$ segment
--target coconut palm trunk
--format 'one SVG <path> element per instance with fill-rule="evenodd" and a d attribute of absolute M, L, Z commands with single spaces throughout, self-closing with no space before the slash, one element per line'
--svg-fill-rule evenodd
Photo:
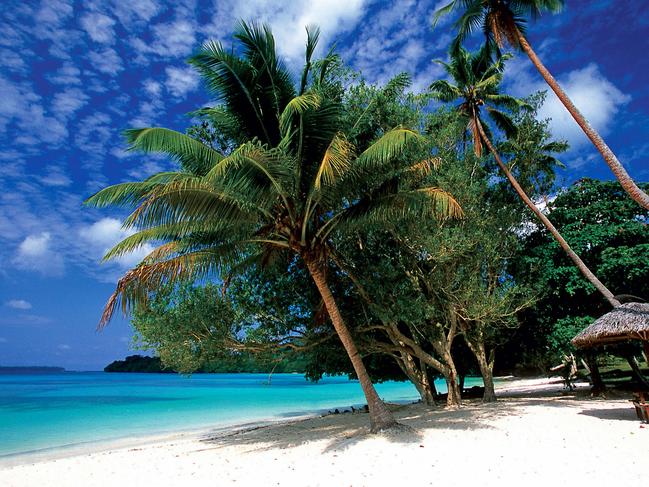
<path fill-rule="evenodd" d="M 305 256 L 305 263 L 319 291 L 335 329 L 351 361 L 368 403 L 371 431 L 376 432 L 395 426 L 397 422 L 385 404 L 379 397 L 374 387 L 356 346 L 338 308 L 325 276 L 318 262 L 314 259 Z"/>
<path fill-rule="evenodd" d="M 528 56 L 541 75 L 569 112 L 573 118 L 600 153 L 624 189 L 631 198 L 646 209 L 649 209 L 649 195 L 640 189 L 630 176 L 626 170 L 599 134 L 590 124 L 577 108 L 552 75 L 544 65 L 519 29 L 515 29 L 516 36 L 521 48 Z"/>
<path fill-rule="evenodd" d="M 530 209 L 537 216 L 577 267 L 585 278 L 600 292 L 613 307 L 618 307 L 621 303 L 614 296 L 612 292 L 595 276 L 577 254 L 572 250 L 570 246 L 546 216 L 541 212 L 527 195 L 503 162 L 494 146 L 485 132 L 483 127 L 478 117 L 476 117 L 475 122 L 481 137 L 493 155 L 498 165 L 503 172 L 510 183 L 519 196 Z"/>

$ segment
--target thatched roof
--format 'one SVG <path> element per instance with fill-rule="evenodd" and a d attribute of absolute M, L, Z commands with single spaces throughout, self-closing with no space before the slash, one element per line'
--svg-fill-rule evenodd
<path fill-rule="evenodd" d="M 572 339 L 572 343 L 576 346 L 582 348 L 628 340 L 632 339 L 649 341 L 649 304 L 645 303 L 626 303 L 617 307 L 610 312 L 602 316 Z"/>

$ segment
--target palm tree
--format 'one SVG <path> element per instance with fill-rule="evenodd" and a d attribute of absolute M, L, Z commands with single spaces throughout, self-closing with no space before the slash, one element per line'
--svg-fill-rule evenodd
<path fill-rule="evenodd" d="M 451 63 L 442 63 L 455 82 L 455 86 L 446 80 L 438 80 L 431 84 L 432 95 L 444 102 L 452 102 L 458 99 L 462 100 L 457 110 L 466 121 L 467 129 L 472 133 L 474 149 L 477 156 L 482 155 L 482 143 L 486 145 L 504 174 L 516 192 L 523 201 L 541 221 L 585 277 L 614 307 L 620 304 L 611 292 L 597 278 L 573 250 L 546 216 L 541 212 L 527 195 L 508 167 L 502 160 L 489 135 L 489 130 L 482 121 L 481 112 L 484 108 L 492 120 L 506 134 L 512 135 L 516 129 L 511 119 L 501 108 L 513 108 L 525 104 L 512 96 L 501 94 L 498 89 L 501 82 L 506 55 L 492 63 L 490 53 L 490 47 L 486 44 L 479 52 L 473 55 L 461 47 L 452 52 Z"/>
<path fill-rule="evenodd" d="M 613 152 L 570 99 L 549 71 L 543 64 L 525 37 L 525 16 L 530 15 L 534 18 L 538 17 L 542 11 L 557 12 L 563 8 L 563 0 L 454 0 L 436 12 L 434 23 L 443 15 L 449 13 L 457 8 L 462 8 L 463 12 L 456 24 L 458 34 L 453 43 L 453 50 L 457 49 L 467 36 L 480 28 L 485 34 L 487 42 L 499 52 L 506 42 L 514 48 L 525 52 L 544 79 L 603 157 L 615 176 L 632 199 L 649 210 L 649 195 L 637 186 Z"/>
<path fill-rule="evenodd" d="M 227 155 L 185 135 L 162 128 L 151 128 L 126 131 L 132 150 L 164 153 L 181 162 L 181 172 L 157 174 L 142 182 L 120 184 L 106 188 L 88 199 L 88 204 L 99 207 L 117 205 L 135 208 L 123 225 L 138 231 L 109 250 L 106 260 L 128 253 L 149 241 L 159 246 L 121 279 L 107 304 L 99 326 L 106 325 L 120 301 L 125 312 L 142 303 L 162 284 L 232 273 L 277 258 L 301 260 L 311 274 L 335 329 L 354 367 L 368 403 L 372 431 L 378 431 L 398 424 L 376 392 L 330 288 L 326 275 L 336 251 L 333 244 L 336 236 L 402 219 L 459 216 L 462 211 L 451 195 L 436 187 L 416 186 L 414 174 L 431 168 L 433 161 L 408 161 L 404 154 L 422 138 L 415 131 L 400 127 L 388 131 L 360 154 L 338 129 L 342 107 L 326 79 L 330 58 L 318 63 L 315 73 L 311 59 L 318 37 L 316 29 L 309 29 L 305 67 L 297 91 L 292 88 L 289 75 L 275 55 L 274 42 L 270 29 L 242 24 L 235 36 L 245 48 L 241 57 L 226 51 L 219 44 L 207 43 L 191 61 L 224 105 L 212 112 L 216 125 L 236 123 L 240 129 L 234 133 L 236 145 Z"/>

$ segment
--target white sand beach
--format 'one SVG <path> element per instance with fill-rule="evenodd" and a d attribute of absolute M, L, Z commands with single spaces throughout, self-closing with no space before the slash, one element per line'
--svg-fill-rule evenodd
<path fill-rule="evenodd" d="M 243 431 L 213 432 L 155 439 L 137 446 L 126 446 L 61 458 L 61 454 L 40 460 L 14 458 L 11 465 L 0 463 L 0 486 L 184 486 L 188 485 L 299 486 L 472 485 L 628 485 L 645 483 L 649 458 L 649 427 L 638 420 L 629 401 L 620 395 L 590 399 L 585 383 L 574 392 L 563 391 L 560 381 L 534 379 L 505 381 L 499 388 L 500 401 L 493 405 L 470 400 L 460 410 L 430 409 L 418 404 L 395 407 L 399 420 L 415 429 L 412 433 L 368 435 L 368 415 L 359 413 L 334 415 L 265 426 Z"/>

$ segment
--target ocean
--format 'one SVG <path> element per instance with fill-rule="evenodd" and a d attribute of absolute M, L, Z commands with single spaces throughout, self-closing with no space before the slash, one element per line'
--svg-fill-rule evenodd
<path fill-rule="evenodd" d="M 82 444 L 169 433 L 203 428 L 224 427 L 358 405 L 365 403 L 359 383 L 343 377 L 327 377 L 317 383 L 308 382 L 300 374 L 274 374 L 268 386 L 268 374 L 196 374 L 190 377 L 170 374 L 107 373 L 101 372 L 65 372 L 45 375 L 0 374 L 0 457 Z M 417 390 L 408 382 L 387 382 L 375 385 L 379 395 L 387 401 L 409 401 L 418 399 Z M 447 390 L 442 380 L 435 383 L 441 393 Z M 467 380 L 467 387 L 482 382 Z"/>

